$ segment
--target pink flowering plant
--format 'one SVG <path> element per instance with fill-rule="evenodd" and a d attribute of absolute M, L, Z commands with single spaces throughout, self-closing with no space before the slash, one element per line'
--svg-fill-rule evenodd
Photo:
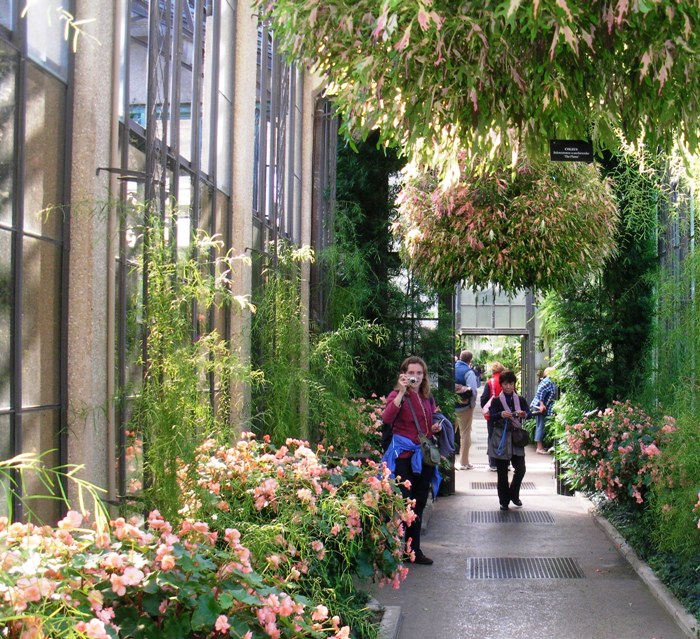
<path fill-rule="evenodd" d="M 385 406 L 385 397 L 378 398 L 374 392 L 369 399 L 361 398 L 353 399 L 347 409 L 345 417 L 341 424 L 342 430 L 342 437 L 329 432 L 324 423 L 320 424 L 321 441 L 326 450 L 361 455 L 378 461 L 382 457 L 381 446 L 382 412 Z"/>
<path fill-rule="evenodd" d="M 349 602 L 362 602 L 353 579 L 374 578 L 397 589 L 407 573 L 404 562 L 403 523 L 416 516 L 403 498 L 385 466 L 374 461 L 352 461 L 336 458 L 331 465 L 323 462 L 324 448 L 312 450 L 305 441 L 290 439 L 278 449 L 266 438 L 260 440 L 245 432 L 234 446 L 217 446 L 214 441 L 206 441 L 198 451 L 193 475 L 198 478 L 196 487 L 183 489 L 185 515 L 210 521 L 218 531 L 234 525 L 240 530 L 242 542 L 251 549 L 251 566 L 266 579 L 328 606 L 332 614 L 343 612 L 343 619 L 352 625 L 367 617 L 366 610 L 353 610 Z"/>
<path fill-rule="evenodd" d="M 618 402 L 594 415 L 586 417 L 579 423 L 567 426 L 564 440 L 565 450 L 562 456 L 563 466 L 567 468 L 566 476 L 573 488 L 591 492 L 603 493 L 608 499 L 633 504 L 644 504 L 649 488 L 659 477 L 659 459 L 665 446 L 676 429 L 675 420 L 671 417 L 664 417 L 662 425 L 657 423 L 639 407 L 628 401 L 623 403 Z"/>
<path fill-rule="evenodd" d="M 313 605 L 288 588 L 280 587 L 253 570 L 251 551 L 242 544 L 238 530 L 211 531 L 207 523 L 185 519 L 176 529 L 154 510 L 145 521 L 117 519 L 102 533 L 87 524 L 82 514 L 72 510 L 54 527 L 10 522 L 0 517 L 0 637 L 7 639 L 39 639 L 50 637 L 93 639 L 137 638 L 192 639 L 234 637 L 246 639 L 269 637 L 276 639 L 305 637 L 347 639 L 350 631 L 321 604 Z"/>

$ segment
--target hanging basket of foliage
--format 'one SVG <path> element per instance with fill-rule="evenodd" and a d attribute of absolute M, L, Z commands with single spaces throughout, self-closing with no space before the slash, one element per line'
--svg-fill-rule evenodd
<path fill-rule="evenodd" d="M 398 199 L 399 213 L 393 230 L 400 241 L 405 259 L 420 278 L 439 286 L 453 286 L 458 283 L 475 288 L 496 285 L 509 292 L 524 288 L 539 290 L 555 289 L 598 270 L 615 249 L 614 236 L 617 224 L 617 208 L 609 185 L 600 176 L 595 166 L 576 163 L 530 162 L 522 158 L 513 171 L 504 159 L 496 170 L 488 174 L 468 173 L 463 164 L 460 179 L 451 187 L 441 188 L 437 174 L 429 172 L 406 172 L 406 180 Z"/>

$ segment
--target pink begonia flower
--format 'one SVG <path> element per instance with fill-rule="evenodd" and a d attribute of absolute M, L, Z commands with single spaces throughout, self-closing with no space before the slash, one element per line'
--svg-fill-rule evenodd
<path fill-rule="evenodd" d="M 98 619 L 94 618 L 87 623 L 81 621 L 76 624 L 75 628 L 77 631 L 85 634 L 92 639 L 109 639 L 109 636 L 106 631 L 104 622 Z"/>
<path fill-rule="evenodd" d="M 126 589 L 125 584 L 121 575 L 115 573 L 115 574 L 110 575 L 110 579 L 112 590 L 119 596 L 124 596 L 126 593 Z"/>
<path fill-rule="evenodd" d="M 284 617 L 289 617 L 294 612 L 295 608 L 293 602 L 291 598 L 287 596 L 282 599 L 279 605 L 278 614 Z"/>
<path fill-rule="evenodd" d="M 642 453 L 647 455 L 651 457 L 651 456 L 655 456 L 661 454 L 661 452 L 658 448 L 653 442 L 647 446 L 643 444 L 641 445 Z"/>
<path fill-rule="evenodd" d="M 312 614 L 311 618 L 315 621 L 325 621 L 328 617 L 328 609 L 323 605 L 319 604 L 315 609 Z"/>
<path fill-rule="evenodd" d="M 104 597 L 102 593 L 96 590 L 92 590 L 87 593 L 87 598 L 93 610 L 101 609 L 104 603 Z"/>
<path fill-rule="evenodd" d="M 102 566 L 106 568 L 115 569 L 121 569 L 124 564 L 124 557 L 115 552 L 111 552 L 104 557 L 102 561 Z"/>
<path fill-rule="evenodd" d="M 281 563 L 281 559 L 278 555 L 274 554 L 267 557 L 266 558 L 267 562 L 275 567 L 279 567 L 280 563 Z"/>
<path fill-rule="evenodd" d="M 83 520 L 83 516 L 79 512 L 71 510 L 67 512 L 66 516 L 58 522 L 57 527 L 60 529 L 69 530 L 79 528 Z"/>
<path fill-rule="evenodd" d="M 105 623 L 109 623 L 110 621 L 114 619 L 115 615 L 113 608 L 109 607 L 95 612 L 96 617 Z"/>
<path fill-rule="evenodd" d="M 142 582 L 145 577 L 144 573 L 140 570 L 132 566 L 128 566 L 124 571 L 123 576 L 124 583 L 127 585 L 138 585 Z"/>
<path fill-rule="evenodd" d="M 44 634 L 42 629 L 41 620 L 39 617 L 28 617 L 23 620 L 23 628 L 19 639 L 44 639 Z"/>
<path fill-rule="evenodd" d="M 348 639 L 350 635 L 350 630 L 349 626 L 344 626 L 333 636 L 337 639 Z"/>
<path fill-rule="evenodd" d="M 215 628 L 218 632 L 222 633 L 226 633 L 230 628 L 230 624 L 228 623 L 228 619 L 226 615 L 222 614 L 218 616 L 218 617 L 215 623 Z"/>
<path fill-rule="evenodd" d="M 161 559 L 160 566 L 163 571 L 167 571 L 171 570 L 175 567 L 176 563 L 175 557 L 171 554 L 165 554 Z"/>

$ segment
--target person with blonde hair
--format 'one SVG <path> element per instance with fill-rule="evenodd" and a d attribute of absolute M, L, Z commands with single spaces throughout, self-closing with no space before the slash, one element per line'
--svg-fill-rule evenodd
<path fill-rule="evenodd" d="M 554 367 L 548 367 L 544 369 L 543 377 L 540 381 L 530 407 L 531 412 L 536 416 L 536 426 L 534 439 L 536 443 L 536 454 L 548 454 L 544 447 L 544 437 L 545 433 L 546 417 L 553 414 L 553 406 L 556 396 L 556 387 L 551 377 L 555 370 Z"/>
<path fill-rule="evenodd" d="M 491 371 L 492 375 L 485 385 L 480 402 L 483 412 L 484 417 L 487 422 L 488 437 L 490 438 L 493 430 L 491 420 L 490 422 L 489 408 L 492 398 L 496 397 L 501 393 L 500 374 L 506 370 L 504 365 L 497 361 L 491 363 Z M 489 469 L 494 472 L 497 470 L 495 460 L 489 456 Z"/>

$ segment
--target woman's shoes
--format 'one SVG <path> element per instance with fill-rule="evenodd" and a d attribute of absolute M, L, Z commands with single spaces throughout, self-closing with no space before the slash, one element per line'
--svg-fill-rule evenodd
<path fill-rule="evenodd" d="M 521 500 L 519 499 L 511 499 L 511 501 L 515 506 L 519 508 L 523 505 Z"/>
<path fill-rule="evenodd" d="M 432 559 L 423 554 L 419 554 L 421 555 L 416 555 L 415 558 L 414 563 L 418 564 L 427 565 L 431 565 L 434 563 Z"/>
<path fill-rule="evenodd" d="M 537 454 L 548 455 L 548 453 L 546 450 L 542 449 L 537 449 L 536 452 Z"/>
<path fill-rule="evenodd" d="M 500 510 L 503 511 L 507 511 L 509 510 L 509 506 L 507 505 L 500 505 Z"/>

